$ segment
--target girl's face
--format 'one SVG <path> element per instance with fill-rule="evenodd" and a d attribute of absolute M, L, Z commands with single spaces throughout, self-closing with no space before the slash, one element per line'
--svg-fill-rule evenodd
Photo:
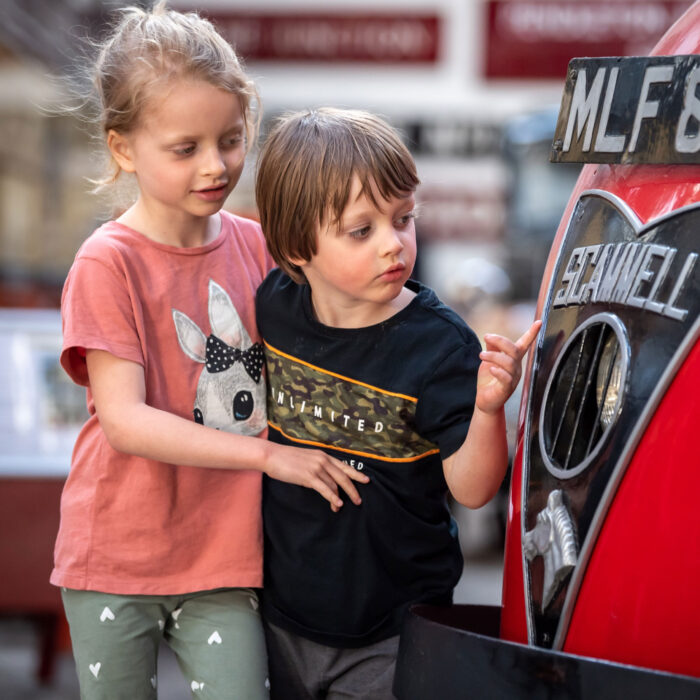
<path fill-rule="evenodd" d="M 109 145 L 121 168 L 135 174 L 139 189 L 139 198 L 134 208 L 143 227 L 157 231 L 200 224 L 219 211 L 241 176 L 246 152 L 244 117 L 238 97 L 205 81 L 180 79 L 173 82 L 149 100 L 145 106 L 137 127 L 126 135 L 110 134 Z"/>

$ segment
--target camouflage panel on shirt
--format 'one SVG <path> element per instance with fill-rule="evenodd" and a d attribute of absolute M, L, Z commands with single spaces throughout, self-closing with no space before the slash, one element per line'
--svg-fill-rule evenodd
<path fill-rule="evenodd" d="M 437 446 L 415 433 L 415 417 L 417 402 L 416 398 L 387 391 L 326 371 L 280 352 L 266 344 L 266 354 L 268 387 L 268 422 L 292 441 L 310 443 L 385 460 L 413 461 L 430 453 L 438 453 Z"/>

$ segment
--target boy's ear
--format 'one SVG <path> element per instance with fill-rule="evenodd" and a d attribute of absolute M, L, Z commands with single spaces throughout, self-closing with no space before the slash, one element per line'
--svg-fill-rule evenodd
<path fill-rule="evenodd" d="M 286 259 L 286 263 L 283 269 L 293 280 L 299 284 L 303 284 L 307 282 L 306 275 L 304 271 L 307 261 L 301 258 L 294 257 Z"/>
<path fill-rule="evenodd" d="M 120 133 L 113 129 L 110 129 L 107 135 L 107 145 L 112 156 L 123 171 L 131 173 L 135 172 L 135 166 L 133 162 L 133 158 L 131 146 L 129 140 L 125 135 Z"/>
<path fill-rule="evenodd" d="M 288 261 L 290 264 L 300 268 L 303 268 L 309 261 L 304 259 L 300 257 L 290 257 L 289 256 Z"/>

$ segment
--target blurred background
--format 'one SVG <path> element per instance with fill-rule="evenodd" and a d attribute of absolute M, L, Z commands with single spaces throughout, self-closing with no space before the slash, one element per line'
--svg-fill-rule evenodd
<path fill-rule="evenodd" d="M 218 0 L 171 0 L 170 7 L 207 14 L 238 50 L 261 91 L 264 111 L 263 135 L 272 118 L 283 111 L 321 105 L 365 108 L 380 113 L 401 130 L 417 161 L 420 177 L 419 256 L 416 274 L 469 322 L 478 334 L 497 332 L 515 338 L 530 324 L 549 246 L 578 172 L 578 166 L 549 164 L 548 156 L 568 61 L 573 56 L 643 55 L 690 4 L 690 0 Z M 88 178 L 100 173 L 101 147 L 77 117 L 58 114 L 67 97 L 61 81 L 75 70 L 86 37 L 99 35 L 112 11 L 127 3 L 92 0 L 0 0 L 0 427 L 0 694 L 1 698 L 78 698 L 77 684 L 58 592 L 48 584 L 61 488 L 68 471 L 72 444 L 86 411 L 83 392 L 71 384 L 58 365 L 61 287 L 77 248 L 99 223 L 115 215 L 114 204 L 89 194 Z M 467 564 L 455 601 L 498 604 L 507 482 L 496 500 L 477 512 L 454 507 Z M 255 151 L 225 208 L 255 218 L 253 187 Z M 159 683 L 161 697 L 177 700 L 189 696 L 168 652 L 164 652 Z M 515 438 L 519 397 L 516 393 L 507 406 L 511 448 Z"/>

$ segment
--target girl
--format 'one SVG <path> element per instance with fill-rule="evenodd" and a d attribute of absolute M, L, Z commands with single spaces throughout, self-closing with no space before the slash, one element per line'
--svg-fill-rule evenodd
<path fill-rule="evenodd" d="M 271 265 L 258 224 L 220 211 L 239 178 L 256 125 L 253 107 L 256 95 L 234 52 L 207 21 L 191 13 L 176 13 L 159 2 L 151 12 L 127 8 L 100 50 L 93 81 L 101 109 L 101 125 L 114 169 L 112 182 L 122 173 L 132 173 L 139 188 L 135 202 L 117 219 L 103 225 L 83 244 L 69 273 L 62 298 L 64 337 L 61 364 L 76 382 L 87 387 L 89 418 L 78 438 L 63 496 L 51 583 L 62 587 L 83 698 L 156 698 L 156 656 L 161 638 L 173 648 L 196 698 L 266 698 L 266 660 L 255 589 L 262 585 L 261 474 L 315 489 L 337 510 L 341 505 L 338 484 L 356 504 L 360 499 L 352 480 L 367 481 L 360 473 L 320 452 L 284 447 L 254 437 L 265 429 L 263 359 L 254 319 L 254 292 Z"/>

